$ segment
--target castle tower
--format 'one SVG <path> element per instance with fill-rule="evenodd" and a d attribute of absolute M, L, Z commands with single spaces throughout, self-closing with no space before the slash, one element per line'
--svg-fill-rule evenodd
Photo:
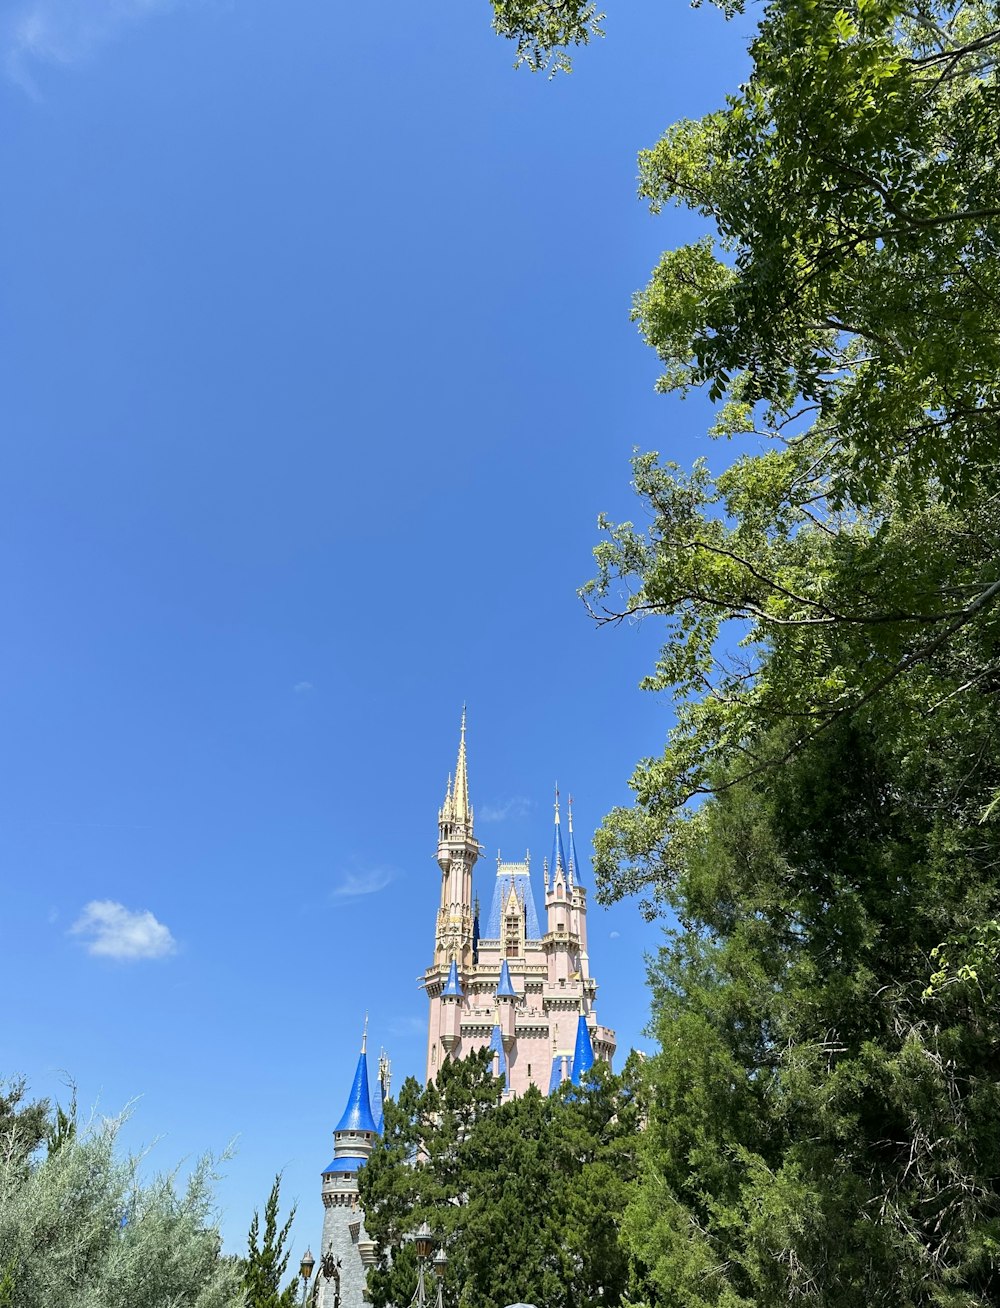
<path fill-rule="evenodd" d="M 370 1155 L 379 1130 L 370 1102 L 365 1035 L 347 1103 L 334 1132 L 334 1157 L 322 1174 L 322 1194 L 324 1215 L 320 1257 L 317 1263 L 311 1303 L 317 1308 L 334 1308 L 339 1295 L 338 1308 L 363 1308 L 367 1269 L 374 1261 L 374 1243 L 368 1239 L 358 1198 L 357 1174 Z M 388 1061 L 380 1058 L 380 1103 L 388 1092 Z"/>
<path fill-rule="evenodd" d="M 465 716 L 463 712 L 458 764 L 439 815 L 438 861 L 442 875 L 433 960 L 422 980 L 430 1001 L 426 1075 L 432 1081 L 444 1060 L 464 1057 L 476 1049 L 491 1048 L 497 1073 L 503 1076 L 507 1094 L 519 1095 L 533 1084 L 546 1094 L 574 1073 L 580 1019 L 585 1023 L 590 1058 L 611 1062 L 616 1046 L 614 1031 L 599 1025 L 595 1008 L 597 985 L 591 976 L 587 944 L 587 905 L 569 807 L 568 858 L 556 793 L 551 867 L 544 865 L 544 934 L 532 892 L 530 855 L 521 862 L 504 862 L 498 853 L 490 912 L 481 934 L 478 907 L 473 911 L 472 872 L 481 851 L 473 832 L 467 773 Z"/>
<path fill-rule="evenodd" d="M 474 815 L 469 799 L 466 751 L 466 713 L 463 707 L 457 763 L 453 782 L 449 779 L 444 803 L 439 813 L 437 861 L 441 871 L 440 897 L 435 940 L 435 964 L 447 972 L 450 962 L 455 961 L 463 972 L 471 966 L 473 949 L 472 870 L 479 855 L 479 846 L 474 835 L 473 823 Z"/>

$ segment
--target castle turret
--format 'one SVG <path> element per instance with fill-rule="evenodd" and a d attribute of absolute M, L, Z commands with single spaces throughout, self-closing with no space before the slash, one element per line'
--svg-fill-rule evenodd
<path fill-rule="evenodd" d="M 509 1055 L 515 1039 L 515 1025 L 516 1015 L 515 1010 L 518 997 L 513 985 L 507 960 L 502 959 L 498 982 L 495 994 L 498 1018 L 497 1022 L 502 1038 L 505 1051 Z"/>
<path fill-rule="evenodd" d="M 547 870 L 545 903 L 547 920 L 547 933 L 544 939 L 548 961 L 548 979 L 551 985 L 565 987 L 578 969 L 577 961 L 579 940 L 576 929 L 571 888 L 568 875 L 569 870 L 564 850 L 560 819 L 558 788 L 555 794 L 552 862 Z"/>
<path fill-rule="evenodd" d="M 458 1041 L 460 1033 L 460 1006 L 464 996 L 458 975 L 456 962 L 452 960 L 447 980 L 440 997 L 440 1041 L 446 1052 L 450 1054 Z"/>
<path fill-rule="evenodd" d="M 359 1205 L 357 1175 L 369 1157 L 379 1131 L 370 1103 L 365 1034 L 347 1102 L 334 1131 L 334 1157 L 322 1174 L 322 1193 L 324 1208 L 322 1251 L 317 1271 L 316 1308 L 363 1308 L 367 1268 L 374 1260 L 374 1246 L 364 1229 L 362 1212 Z"/>

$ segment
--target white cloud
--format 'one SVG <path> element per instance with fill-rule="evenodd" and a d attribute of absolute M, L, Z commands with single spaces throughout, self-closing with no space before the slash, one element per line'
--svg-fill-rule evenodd
<path fill-rule="evenodd" d="M 67 66 L 85 61 L 101 46 L 114 39 L 123 29 L 148 16 L 174 7 L 178 0 L 22 0 L 0 24 L 0 38 L 6 72 L 11 79 L 31 93 L 37 93 L 31 68 L 43 63 Z"/>
<path fill-rule="evenodd" d="M 487 804 L 476 810 L 476 815 L 482 821 L 488 823 L 500 822 L 510 818 L 515 819 L 527 817 L 534 807 L 533 801 L 523 796 L 515 796 L 501 802 L 492 804 Z"/>
<path fill-rule="evenodd" d="M 614 931 L 609 932 L 609 939 L 616 939 L 620 938 L 620 932 Z"/>
<path fill-rule="evenodd" d="M 86 937 L 88 954 L 123 960 L 154 959 L 164 957 L 176 951 L 176 942 L 169 929 L 148 910 L 131 910 L 116 901 L 100 900 L 88 902 L 80 916 L 70 929 L 71 933 Z"/>
<path fill-rule="evenodd" d="M 345 873 L 331 892 L 333 898 L 342 899 L 360 897 L 377 893 L 387 887 L 395 876 L 391 869 L 383 867 L 375 867 L 363 871 Z"/>
<path fill-rule="evenodd" d="M 314 687 L 312 683 L 304 680 L 295 684 L 292 689 L 297 694 L 303 694 L 308 693 L 314 690 Z"/>

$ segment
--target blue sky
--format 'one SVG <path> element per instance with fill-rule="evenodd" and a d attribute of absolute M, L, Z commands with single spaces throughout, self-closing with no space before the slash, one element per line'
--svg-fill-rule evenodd
<path fill-rule="evenodd" d="M 238 1139 L 218 1190 L 227 1245 L 236 1250 L 277 1169 L 299 1205 L 294 1256 L 320 1232 L 319 1175 L 351 1076 L 366 1008 L 374 1047 L 390 1050 L 395 1082 L 422 1071 L 426 1003 L 415 981 L 429 960 L 437 895 L 436 816 L 467 700 L 471 784 L 488 886 L 496 853 L 548 852 L 553 781 L 575 796 L 579 844 L 627 790 L 634 761 L 662 747 L 669 707 L 636 687 L 656 651 L 655 628 L 594 630 L 575 591 L 591 575 L 596 513 L 634 517 L 627 458 L 636 444 L 686 462 L 703 450 L 706 406 L 654 396 L 657 363 L 628 320 L 629 302 L 662 251 L 701 230 L 689 215 L 651 216 L 635 197 L 636 153 L 675 119 L 713 109 L 745 72 L 745 33 L 711 9 L 633 0 L 612 9 L 606 37 L 553 82 L 511 68 L 512 50 L 490 33 L 488 5 L 464 0 L 348 6 L 305 0 L 6 0 L 0 12 L 0 158 L 6 203 L 0 208 L 0 594 L 4 615 L 0 771 L 0 1068 L 53 1095 L 72 1076 L 83 1104 L 110 1113 L 135 1100 L 127 1142 L 158 1141 L 150 1160 L 164 1167 Z M 620 1049 L 647 1046 L 643 955 L 660 937 L 630 902 L 590 915 L 601 1019 L 618 1030 Z"/>

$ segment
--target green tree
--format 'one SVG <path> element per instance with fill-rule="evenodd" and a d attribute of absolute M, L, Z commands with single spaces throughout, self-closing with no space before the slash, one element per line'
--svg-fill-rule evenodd
<path fill-rule="evenodd" d="M 0 1155 L 10 1159 L 18 1158 L 25 1163 L 45 1139 L 49 1126 L 49 1104 L 46 1100 L 26 1101 L 26 1084 L 21 1077 L 5 1082 L 0 1082 Z"/>
<path fill-rule="evenodd" d="M 444 1063 L 435 1084 L 422 1090 L 411 1080 L 402 1087 L 398 1103 L 386 1103 L 384 1134 L 359 1179 L 367 1226 L 377 1245 L 378 1263 L 369 1276 L 369 1291 L 376 1306 L 410 1301 L 416 1284 L 416 1257 L 407 1236 L 426 1220 L 446 1249 L 448 1299 L 462 1308 L 500 1308 L 516 1300 L 577 1308 L 619 1303 L 628 1281 L 628 1262 L 617 1241 L 617 1228 L 635 1176 L 638 1108 L 637 1068 L 632 1063 L 620 1079 L 598 1065 L 585 1088 L 546 1098 L 533 1089 L 518 1099 L 500 1102 L 501 1083 L 492 1075 L 489 1051 L 455 1063 Z"/>
<path fill-rule="evenodd" d="M 748 79 L 715 114 L 676 125 L 640 159 L 641 189 L 655 211 L 677 202 L 705 217 L 705 238 L 665 255 L 635 303 L 635 320 L 664 363 L 661 390 L 703 388 L 720 405 L 712 435 L 730 440 L 736 460 L 720 474 L 701 462 L 688 472 L 644 454 L 634 464 L 647 527 L 607 524 L 588 601 L 601 622 L 641 614 L 664 622 L 664 645 L 647 687 L 673 696 L 675 719 L 662 757 L 641 761 L 632 779 L 636 806 L 611 813 L 597 839 L 603 898 L 640 891 L 650 914 L 668 908 L 679 924 L 652 974 L 660 1051 L 649 1067 L 651 1102 L 640 1186 L 624 1224 L 625 1240 L 647 1268 L 636 1297 L 683 1305 L 980 1305 L 1000 1303 L 1000 1161 L 996 1149 L 998 840 L 995 815 L 1000 664 L 1000 395 L 1000 179 L 999 11 L 996 3 L 774 0 L 761 8 Z"/>
<path fill-rule="evenodd" d="M 547 0 L 492 0 L 494 30 L 501 36 L 513 42 L 516 50 L 515 67 L 524 64 L 534 71 L 569 71 L 571 64 L 569 49 L 588 44 L 591 37 L 603 35 L 600 25 L 604 16 L 590 0 L 562 0 L 558 3 L 551 3 Z"/>
<path fill-rule="evenodd" d="M 296 1211 L 293 1207 L 283 1225 L 279 1226 L 280 1194 L 280 1172 L 275 1178 L 264 1209 L 264 1230 L 261 1238 L 259 1213 L 255 1210 L 248 1235 L 248 1254 L 243 1269 L 243 1281 L 246 1297 L 246 1308 L 294 1308 L 297 1300 L 295 1278 L 282 1291 L 280 1287 L 286 1273 L 291 1252 L 286 1243 Z"/>
<path fill-rule="evenodd" d="M 0 1302 L 21 1308 L 47 1308 L 56 1303 L 89 1308 L 242 1308 L 239 1271 L 234 1261 L 221 1256 L 219 1235 L 213 1220 L 210 1159 L 199 1163 L 182 1189 L 171 1175 L 142 1181 L 138 1158 L 122 1157 L 115 1147 L 120 1121 L 105 1121 L 80 1130 L 68 1116 L 58 1142 L 45 1153 L 36 1152 L 48 1125 L 35 1114 L 31 1120 L 36 1150 L 25 1164 L 23 1147 L 0 1154 Z M 23 1102 L 23 1087 L 17 1087 L 15 1106 Z"/>

